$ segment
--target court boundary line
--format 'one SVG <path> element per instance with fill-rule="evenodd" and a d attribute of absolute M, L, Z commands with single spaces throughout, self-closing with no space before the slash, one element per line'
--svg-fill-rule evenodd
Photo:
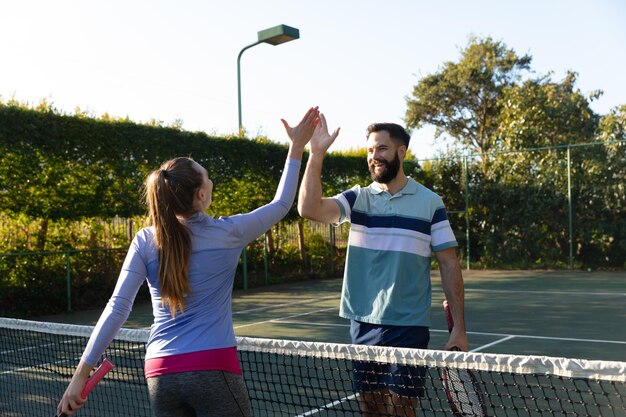
<path fill-rule="evenodd" d="M 311 409 L 305 413 L 299 414 L 294 417 L 305 417 L 317 414 L 328 409 L 353 399 L 357 399 L 359 396 L 358 394 L 354 394 L 349 396 L 342 398 L 326 404 L 322 406 Z"/>
<path fill-rule="evenodd" d="M 495 289 L 473 288 L 465 288 L 464 291 L 467 292 L 505 293 L 518 294 L 522 293 L 525 294 L 544 294 L 549 296 L 554 295 L 567 295 L 590 296 L 610 297 L 615 296 L 622 297 L 626 297 L 626 293 L 622 292 L 614 292 L 610 293 L 602 292 L 591 292 L 569 291 L 554 291 L 526 290 L 505 290 Z M 434 287 L 432 291 L 443 292 L 443 289 L 439 287 Z"/>
<path fill-rule="evenodd" d="M 320 309 L 302 313 L 286 316 L 284 317 L 285 319 L 309 315 L 324 311 L 337 309 L 335 307 L 327 307 L 329 308 Z M 236 329 L 258 325 L 263 324 L 275 322 L 282 320 L 283 319 L 270 319 L 262 321 L 244 324 L 238 326 L 234 326 L 234 329 Z M 299 322 L 302 323 L 304 322 Z"/>
<path fill-rule="evenodd" d="M 504 342 L 515 338 L 515 336 L 508 336 L 503 338 L 502 338 L 493 342 L 492 342 L 471 350 L 470 352 L 479 352 L 484 349 Z"/>
<path fill-rule="evenodd" d="M 468 335 L 474 335 L 493 336 L 505 338 L 509 337 L 512 338 L 526 338 L 533 339 L 554 340 L 563 341 L 586 342 L 600 343 L 617 344 L 622 344 L 626 345 L 626 341 L 607 340 L 597 339 L 588 339 L 572 338 L 560 337 L 542 336 L 526 335 L 508 334 L 498 333 L 480 332 L 466 331 Z M 345 327 L 349 327 L 349 324 L 331 324 L 307 322 L 289 321 L 285 321 L 282 319 L 267 320 L 287 324 L 289 324 L 316 326 L 326 326 Z M 430 328 L 431 333 L 432 332 L 448 333 L 448 330 L 443 330 Z"/>
<path fill-rule="evenodd" d="M 274 308 L 278 308 L 283 307 L 303 304 L 307 304 L 324 300 L 335 298 L 340 299 L 336 294 L 331 296 L 327 296 L 318 298 L 312 298 L 306 299 L 296 302 L 285 303 L 277 304 L 266 306 L 253 308 L 245 310 L 233 311 L 233 315 L 238 314 L 242 314 L 273 309 Z"/>

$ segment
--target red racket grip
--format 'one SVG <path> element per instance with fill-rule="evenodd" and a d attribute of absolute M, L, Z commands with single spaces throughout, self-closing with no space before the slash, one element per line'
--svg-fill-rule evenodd
<path fill-rule="evenodd" d="M 447 300 L 448 299 L 444 299 L 443 304 L 447 322 L 449 332 L 451 332 L 454 326 L 454 322 L 452 316 Z M 461 351 L 461 349 L 455 346 L 450 349 L 450 350 L 455 351 Z"/>
<path fill-rule="evenodd" d="M 443 304 L 444 309 L 446 317 L 449 332 L 450 331 L 451 332 L 454 326 L 454 322 L 452 316 L 448 303 L 447 299 L 444 299 Z"/>
<path fill-rule="evenodd" d="M 97 383 L 101 381 L 106 374 L 115 367 L 108 359 L 104 359 L 104 361 L 88 379 L 82 392 L 81 393 L 81 398 L 86 399 L 89 394 L 95 387 Z"/>
<path fill-rule="evenodd" d="M 115 367 L 114 364 L 105 358 L 103 362 L 96 370 L 87 380 L 82 392 L 81 393 L 81 398 L 86 399 L 90 392 L 94 389 L 98 382 L 100 382 L 107 373 Z M 55 415 L 55 417 L 68 417 L 64 412 L 59 415 Z"/>

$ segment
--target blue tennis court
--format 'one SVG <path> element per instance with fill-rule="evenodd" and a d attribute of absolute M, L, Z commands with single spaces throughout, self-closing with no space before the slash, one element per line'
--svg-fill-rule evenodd
<path fill-rule="evenodd" d="M 255 415 L 275 416 L 359 416 L 357 399 L 350 381 L 353 360 L 369 360 L 422 365 L 427 367 L 426 396 L 421 403 L 427 416 L 450 415 L 450 409 L 440 373 L 449 366 L 474 368 L 484 390 L 490 415 L 499 416 L 517 415 L 542 416 L 543 412 L 601 416 L 626 414 L 626 388 L 622 375 L 626 369 L 626 294 L 623 290 L 625 275 L 619 272 L 526 271 L 465 271 L 466 291 L 466 316 L 472 352 L 455 358 L 441 351 L 447 336 L 442 305 L 443 297 L 438 274 L 433 272 L 433 297 L 431 350 L 408 350 L 407 357 L 397 350 L 379 351 L 349 345 L 349 323 L 337 316 L 341 279 L 317 280 L 235 292 L 233 300 L 234 322 L 240 345 L 240 356 Z M 33 333 L 4 329 L 0 336 L 2 361 L 0 380 L 9 397 L 0 396 L 0 409 L 12 416 L 26 415 L 18 407 L 26 404 L 36 410 L 53 409 L 82 351 L 91 329 L 85 328 L 76 335 Z M 143 345 L 151 318 L 150 305 L 137 304 L 125 327 L 128 340 L 112 346 L 106 353 L 118 366 L 94 393 L 89 410 L 82 410 L 81 415 L 107 415 L 123 406 L 127 415 L 150 415 L 142 372 Z M 101 312 L 97 310 L 35 319 L 43 321 L 93 325 Z M 576 365 L 594 362 L 583 377 L 578 369 L 546 373 L 545 364 L 562 364 L 564 358 L 581 358 L 572 362 Z M 540 366 L 530 371 L 502 370 L 515 361 Z M 600 380 L 594 377 L 597 368 L 606 373 Z M 505 362 L 488 364 L 483 363 L 501 359 Z"/>
<path fill-rule="evenodd" d="M 475 352 L 565 357 L 598 360 L 626 361 L 626 272 L 538 271 L 495 271 L 473 270 L 463 271 L 466 294 L 465 309 L 470 349 Z M 244 336 L 337 343 L 350 343 L 349 322 L 338 315 L 342 279 L 304 281 L 234 292 L 233 301 L 234 323 L 237 336 Z M 432 308 L 431 349 L 441 349 L 447 339 L 447 330 L 442 305 L 443 297 L 438 271 L 432 271 L 433 297 Z M 97 309 L 92 311 L 34 318 L 39 320 L 94 325 L 101 311 Z M 150 304 L 136 304 L 125 327 L 141 328 L 150 326 L 152 318 Z"/>

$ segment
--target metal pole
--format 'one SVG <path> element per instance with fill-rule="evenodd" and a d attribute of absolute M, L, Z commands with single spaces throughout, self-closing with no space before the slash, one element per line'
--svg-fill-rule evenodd
<path fill-rule="evenodd" d="M 469 208 L 469 183 L 468 160 L 468 156 L 466 155 L 464 156 L 465 190 L 465 208 L 466 230 L 466 244 L 467 248 L 466 253 L 466 267 L 469 272 L 470 268 L 470 231 Z"/>
<path fill-rule="evenodd" d="M 329 229 L 330 257 L 330 272 L 331 276 L 334 276 L 334 254 L 335 238 L 334 227 L 331 225 L 329 225 L 330 231 Z"/>
<path fill-rule="evenodd" d="M 70 255 L 70 251 L 66 249 L 65 253 L 66 263 L 66 280 L 67 302 L 67 311 L 70 312 L 72 311 L 71 296 L 71 276 Z"/>
<path fill-rule="evenodd" d="M 572 199 L 571 176 L 571 164 L 570 145 L 567 148 L 567 172 L 568 194 L 568 228 L 569 238 L 568 236 L 569 244 L 569 268 L 573 270 L 573 220 Z"/>
<path fill-rule="evenodd" d="M 237 80 L 238 102 L 238 120 L 239 136 L 243 136 L 242 112 L 241 101 L 241 84 L 240 67 L 240 63 L 241 57 L 244 51 L 252 47 L 257 45 L 262 42 L 256 42 L 243 48 L 239 53 L 237 59 Z"/>
<path fill-rule="evenodd" d="M 254 46 L 259 44 L 261 42 L 256 42 L 243 48 L 239 53 L 237 59 L 237 82 L 238 104 L 238 127 L 239 131 L 238 134 L 241 138 L 243 135 L 242 113 L 241 100 L 241 86 L 240 67 L 240 63 L 241 57 L 244 51 Z M 242 253 L 243 273 L 243 285 L 244 289 L 248 289 L 247 262 L 247 250 L 245 246 Z"/>
<path fill-rule="evenodd" d="M 264 282 L 265 286 L 268 286 L 269 282 L 268 273 L 268 237 L 267 231 L 264 235 Z"/>
<path fill-rule="evenodd" d="M 248 284 L 247 263 L 247 252 L 245 246 L 242 252 L 242 259 L 243 279 L 243 288 L 244 290 L 248 289 Z"/>
<path fill-rule="evenodd" d="M 272 45 L 277 45 L 295 39 L 299 39 L 299 33 L 298 29 L 290 27 L 284 25 L 280 25 L 260 32 L 258 34 L 258 41 L 251 44 L 243 48 L 239 53 L 237 59 L 237 83 L 238 105 L 238 136 L 243 137 L 244 131 L 242 119 L 241 92 L 241 73 L 240 66 L 241 57 L 244 51 L 261 43 L 268 43 Z M 247 260 L 246 249 L 244 246 L 243 253 L 243 269 L 244 289 L 247 289 L 248 280 L 247 273 Z M 267 270 L 266 272 L 266 281 L 267 279 Z"/>

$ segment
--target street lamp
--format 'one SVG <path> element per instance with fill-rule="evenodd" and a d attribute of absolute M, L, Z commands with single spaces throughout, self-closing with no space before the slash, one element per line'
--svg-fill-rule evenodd
<path fill-rule="evenodd" d="M 258 32 L 258 41 L 243 48 L 239 53 L 237 59 L 237 77 L 238 99 L 238 118 L 239 134 L 241 137 L 243 133 L 241 96 L 240 60 L 244 51 L 261 43 L 267 43 L 273 45 L 278 45 L 299 38 L 299 30 L 295 28 L 285 25 L 279 25 Z M 244 289 L 248 289 L 247 264 L 247 252 L 245 246 L 242 252 L 243 280 L 243 285 Z"/>
<path fill-rule="evenodd" d="M 246 50 L 261 43 L 267 43 L 273 45 L 278 45 L 299 38 L 299 30 L 295 28 L 285 25 L 279 25 L 258 32 L 258 41 L 243 48 L 239 53 L 237 60 L 237 76 L 238 98 L 238 118 L 239 134 L 241 135 L 243 131 L 241 101 L 241 90 L 240 67 L 240 60 L 243 53 Z"/>

